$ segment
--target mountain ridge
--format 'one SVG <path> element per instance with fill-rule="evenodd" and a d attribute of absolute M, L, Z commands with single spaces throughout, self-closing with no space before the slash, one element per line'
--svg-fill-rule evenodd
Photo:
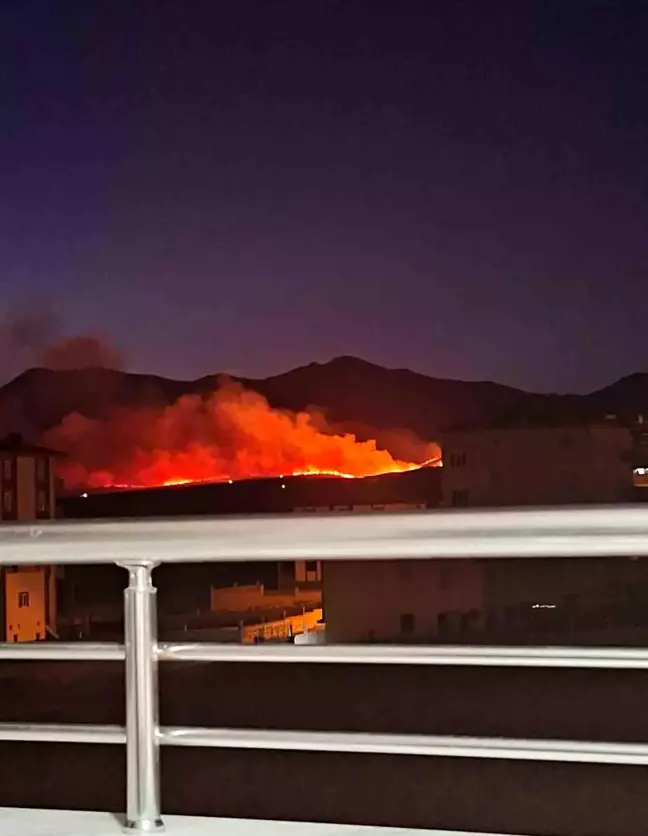
<path fill-rule="evenodd" d="M 580 422 L 599 419 L 610 413 L 625 415 L 648 413 L 648 373 L 636 372 L 587 394 L 544 394 L 531 392 L 490 381 L 466 381 L 432 377 L 407 369 L 390 369 L 353 356 L 341 356 L 324 363 L 314 362 L 266 378 L 256 379 L 216 373 L 191 380 L 179 380 L 162 376 L 97 368 L 59 371 L 42 368 L 29 369 L 0 388 L 0 429 L 3 433 L 20 432 L 27 438 L 35 438 L 60 423 L 71 411 L 98 420 L 106 417 L 117 408 L 164 408 L 186 395 L 206 396 L 218 389 L 224 377 L 261 393 L 274 408 L 296 411 L 310 410 L 323 412 L 329 424 L 370 437 L 370 430 L 405 429 L 426 440 L 433 440 L 444 427 L 500 423 L 509 424 Z"/>

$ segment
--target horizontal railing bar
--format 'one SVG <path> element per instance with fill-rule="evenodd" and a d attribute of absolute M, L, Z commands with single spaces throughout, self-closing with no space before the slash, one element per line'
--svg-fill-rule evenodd
<path fill-rule="evenodd" d="M 135 520 L 57 521 L 29 524 L 0 526 L 0 563 L 13 565 L 118 562 L 266 561 L 306 559 L 488 558 L 607 556 L 648 556 L 648 505 L 638 504 L 626 506 L 468 511 L 437 511 L 349 514 L 293 514 L 285 516 Z"/>
<path fill-rule="evenodd" d="M 316 646 L 284 644 L 248 645 L 207 643 L 161 643 L 158 648 L 158 658 L 162 661 L 352 664 L 391 665 L 428 665 L 575 668 L 606 669 L 648 669 L 648 650 L 622 648 L 439 646 L 347 645 L 322 645 Z"/>
<path fill-rule="evenodd" d="M 450 646 L 338 645 L 303 646 L 287 644 L 245 645 L 217 643 L 159 643 L 157 654 L 160 661 L 183 662 L 304 663 L 337 664 L 538 667 L 609 669 L 648 669 L 648 650 L 627 648 Z M 73 643 L 36 642 L 32 643 L 0 643 L 0 659 L 59 661 L 122 661 L 125 655 L 124 645 L 116 643 L 77 642 Z"/>
<path fill-rule="evenodd" d="M 248 645 L 211 643 L 159 643 L 157 652 L 158 660 L 166 662 L 211 662 L 408 665 L 579 668 L 602 669 L 648 669 L 648 650 L 627 648 L 448 646 L 341 645 L 302 646 L 289 644 Z M 71 643 L 36 642 L 32 643 L 0 643 L 0 659 L 59 661 L 119 661 L 124 659 L 125 651 L 122 644 L 81 642 Z"/>
<path fill-rule="evenodd" d="M 168 727 L 160 729 L 160 742 L 167 745 L 197 747 L 276 750 L 444 757 L 498 759 L 606 764 L 648 765 L 648 744 L 605 743 L 551 740 L 519 740 L 515 739 L 418 735 L 278 731 L 231 729 L 214 729 L 194 727 Z"/>
<path fill-rule="evenodd" d="M 73 724 L 58 724 L 0 723 L 0 741 L 56 743 L 109 744 L 124 744 L 126 740 L 126 733 L 123 727 L 112 725 Z"/>
<path fill-rule="evenodd" d="M 280 731 L 249 729 L 222 729 L 195 727 L 161 727 L 158 732 L 159 742 L 164 745 L 195 747 L 326 752 L 496 759 L 638 765 L 648 765 L 648 744 L 494 738 L 385 734 Z M 56 743 L 107 744 L 123 744 L 127 741 L 124 727 L 108 725 L 0 723 L 0 741 Z"/>
<path fill-rule="evenodd" d="M 123 661 L 125 657 L 125 650 L 123 645 L 116 643 L 104 643 L 82 642 L 66 643 L 51 641 L 46 642 L 10 643 L 0 643 L 0 659 L 62 661 Z"/>

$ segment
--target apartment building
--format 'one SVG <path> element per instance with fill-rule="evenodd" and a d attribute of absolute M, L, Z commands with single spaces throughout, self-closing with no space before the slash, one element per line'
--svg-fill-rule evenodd
<path fill-rule="evenodd" d="M 577 504 L 584 503 L 608 503 L 630 501 L 633 488 L 633 469 L 630 462 L 633 439 L 630 429 L 611 422 L 596 425 L 551 427 L 534 427 L 528 426 L 464 430 L 447 433 L 442 442 L 444 466 L 441 477 L 441 506 L 448 508 Z"/>
<path fill-rule="evenodd" d="M 42 521 L 54 518 L 56 507 L 54 465 L 58 452 L 46 448 L 25 444 L 19 436 L 13 435 L 0 441 L 0 523 L 5 524 Z M 56 567 L 2 567 L 1 573 L 3 593 L 0 597 L 0 621 L 4 626 L 4 640 L 10 642 L 45 640 L 48 630 L 55 632 L 56 616 Z"/>

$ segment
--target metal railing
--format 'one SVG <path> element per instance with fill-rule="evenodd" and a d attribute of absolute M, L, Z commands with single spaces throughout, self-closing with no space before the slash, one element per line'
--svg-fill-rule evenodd
<path fill-rule="evenodd" d="M 127 829 L 143 833 L 162 829 L 159 781 L 159 745 L 365 753 L 648 765 L 648 744 L 384 734 L 275 731 L 159 726 L 157 667 L 159 661 L 325 663 L 639 669 L 648 668 L 648 650 L 636 649 L 469 647 L 325 646 L 291 645 L 239 646 L 202 643 L 157 643 L 155 590 L 151 573 L 158 563 L 171 562 L 318 559 L 325 560 L 530 557 L 648 556 L 648 506 L 600 508 L 402 513 L 214 519 L 207 518 L 142 521 L 57 522 L 0 527 L 0 565 L 29 565 L 116 562 L 129 572 L 124 597 L 125 644 L 82 643 L 0 644 L 0 659 L 126 660 L 126 726 L 0 723 L 0 740 L 126 744 L 127 752 Z"/>

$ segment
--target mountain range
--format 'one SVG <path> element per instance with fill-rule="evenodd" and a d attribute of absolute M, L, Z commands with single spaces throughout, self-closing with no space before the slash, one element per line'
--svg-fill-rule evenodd
<path fill-rule="evenodd" d="M 406 369 L 390 369 L 353 357 L 340 357 L 325 363 L 312 363 L 266 379 L 233 378 L 243 385 L 261 393 L 273 407 L 297 411 L 316 406 L 326 415 L 329 425 L 357 432 L 359 436 L 369 437 L 372 430 L 385 431 L 390 429 L 409 430 L 421 439 L 435 440 L 443 428 L 461 425 L 505 425 L 549 423 L 579 423 L 603 419 L 606 415 L 615 414 L 620 420 L 635 421 L 637 414 L 648 414 L 648 374 L 638 373 L 625 377 L 602 389 L 583 395 L 531 393 L 492 382 L 471 382 L 429 377 Z M 115 407 L 163 407 L 171 404 L 184 395 L 208 395 L 220 386 L 223 376 L 216 374 L 189 381 L 97 368 L 59 371 L 40 368 L 27 371 L 0 388 L 0 432 L 18 432 L 31 440 L 60 423 L 63 417 L 72 412 L 99 419 L 107 417 Z"/>

